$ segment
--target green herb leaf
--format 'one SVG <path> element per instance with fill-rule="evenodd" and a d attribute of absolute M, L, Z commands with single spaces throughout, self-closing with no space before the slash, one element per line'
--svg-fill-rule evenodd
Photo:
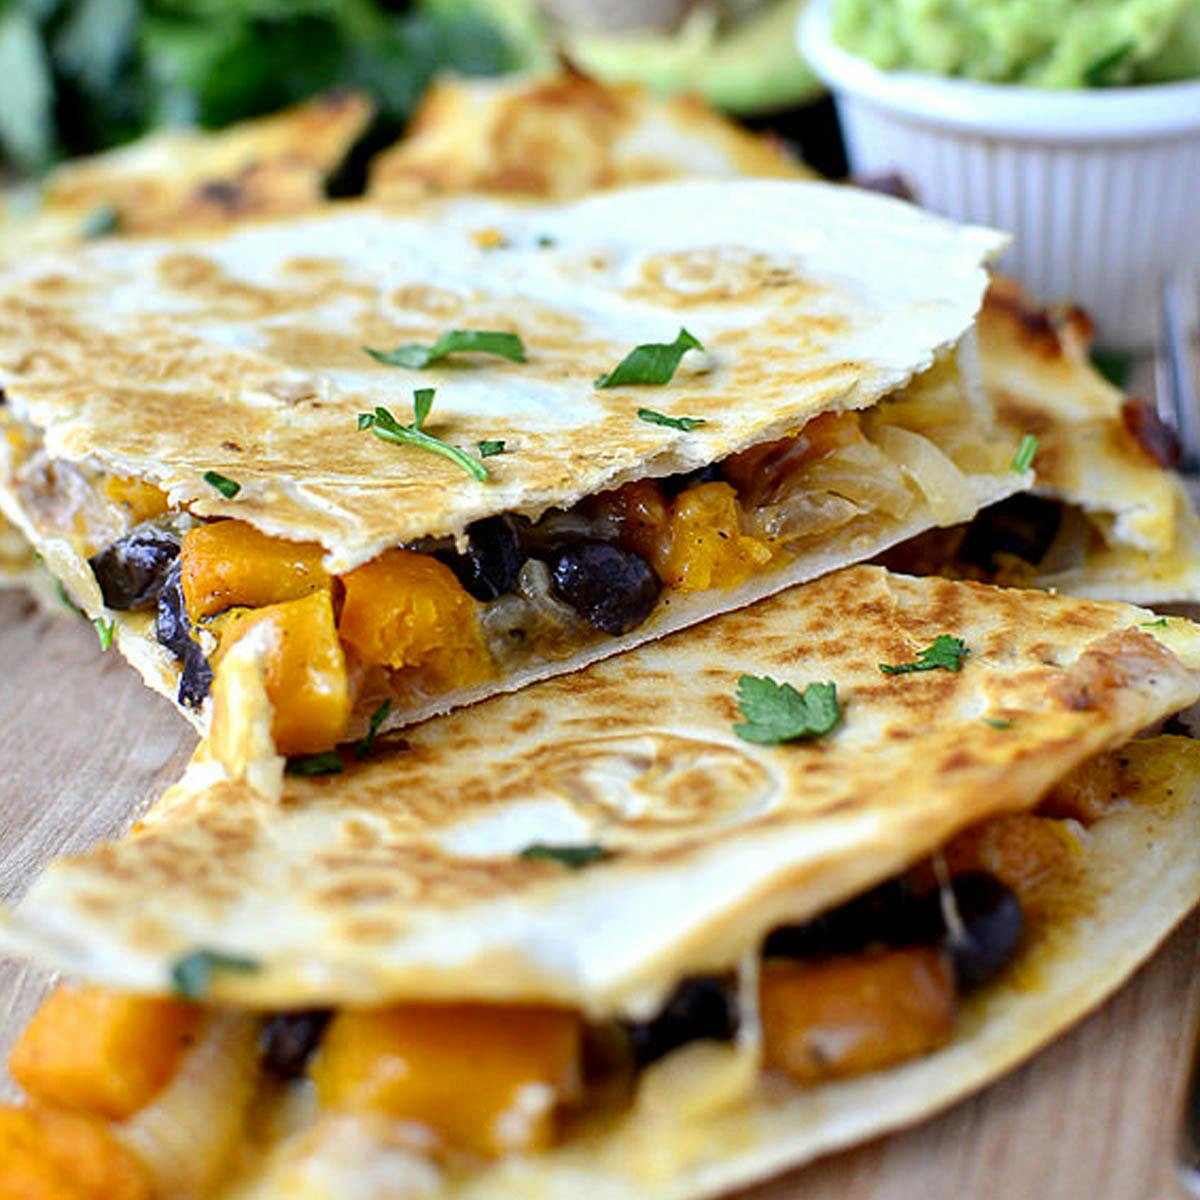
<path fill-rule="evenodd" d="M 370 718 L 368 732 L 355 744 L 355 755 L 360 760 L 366 759 L 372 751 L 380 727 L 391 710 L 392 704 L 391 699 L 385 699 L 373 713 Z"/>
<path fill-rule="evenodd" d="M 671 381 L 685 353 L 689 350 L 703 350 L 701 343 L 685 329 L 681 328 L 674 342 L 669 344 L 651 343 L 638 345 L 611 371 L 598 377 L 593 384 L 598 389 L 632 385 L 665 385 Z"/>
<path fill-rule="evenodd" d="M 359 414 L 357 421 L 359 430 L 369 430 L 382 440 L 426 450 L 450 459 L 479 482 L 488 481 L 489 473 L 482 463 L 464 451 L 424 431 L 422 427 L 430 411 L 436 389 L 425 388 L 414 391 L 414 422 L 410 425 L 401 425 L 387 408 L 377 406 L 373 414 Z"/>
<path fill-rule="evenodd" d="M 537 247 L 543 249 L 552 248 L 557 244 L 555 239 L 548 235 L 538 235 L 536 242 Z"/>
<path fill-rule="evenodd" d="M 211 485 L 227 499 L 232 499 L 241 491 L 241 484 L 224 476 L 215 471 L 210 470 L 204 473 L 203 477 L 204 481 Z"/>
<path fill-rule="evenodd" d="M 502 440 L 485 440 L 476 444 L 481 458 L 486 458 L 500 455 L 505 453 L 505 442 Z"/>
<path fill-rule="evenodd" d="M 112 205 L 101 205 L 94 209 L 86 216 L 81 224 L 79 232 L 81 237 L 86 240 L 90 240 L 115 234 L 119 231 L 121 222 L 120 212 Z"/>
<path fill-rule="evenodd" d="M 652 424 L 680 430 L 684 432 L 688 432 L 707 423 L 706 419 L 687 417 L 671 417 L 651 409 L 645 408 L 638 408 L 637 413 L 638 418 L 643 421 Z"/>
<path fill-rule="evenodd" d="M 208 996 L 214 975 L 219 971 L 250 973 L 258 970 L 260 965 L 256 960 L 207 949 L 199 949 L 175 961 L 171 968 L 170 976 L 172 985 L 176 993 L 188 999 L 199 1000 Z"/>
<path fill-rule="evenodd" d="M 109 650 L 113 643 L 115 628 L 115 621 L 110 619 L 93 618 L 92 623 L 97 633 L 101 649 L 104 653 Z"/>
<path fill-rule="evenodd" d="M 521 337 L 509 332 L 472 330 L 452 330 L 440 336 L 432 345 L 408 343 L 386 352 L 364 347 L 366 353 L 385 365 L 400 366 L 412 369 L 424 369 L 453 353 L 474 353 L 487 354 L 520 363 L 526 361 L 525 349 Z"/>
<path fill-rule="evenodd" d="M 1012 470 L 1019 474 L 1023 474 L 1031 468 L 1039 448 L 1039 440 L 1035 435 L 1025 434 L 1022 438 L 1017 451 L 1011 463 Z"/>
<path fill-rule="evenodd" d="M 1141 624 L 1140 628 L 1169 628 L 1168 618 L 1161 617 L 1157 619 L 1147 622 Z"/>
<path fill-rule="evenodd" d="M 1089 87 L 1102 87 L 1115 85 L 1120 82 L 1116 70 L 1137 48 L 1136 42 L 1129 41 L 1115 47 L 1093 62 L 1083 73 L 1084 84 Z"/>
<path fill-rule="evenodd" d="M 63 581 L 59 578 L 55 578 L 55 585 L 57 596 L 64 606 L 77 615 L 84 616 L 83 610 L 76 605 L 71 599 L 66 590 Z M 35 556 L 40 559 L 40 555 Z"/>
<path fill-rule="evenodd" d="M 610 857 L 611 852 L 604 847 L 594 844 L 570 845 L 555 845 L 536 843 L 528 846 L 520 851 L 518 857 L 528 860 L 540 860 L 553 861 L 571 870 L 577 870 Z"/>
<path fill-rule="evenodd" d="M 308 777 L 327 775 L 341 773 L 344 769 L 340 755 L 335 751 L 328 751 L 323 753 L 289 758 L 286 765 L 287 772 L 294 775 Z"/>
<path fill-rule="evenodd" d="M 1090 354 L 1092 364 L 1101 375 L 1116 387 L 1123 390 L 1126 386 L 1133 370 L 1134 360 L 1131 354 L 1093 349 Z"/>
<path fill-rule="evenodd" d="M 894 675 L 938 669 L 942 669 L 957 673 L 961 670 L 962 664 L 971 652 L 962 639 L 944 634 L 938 636 L 931 645 L 920 651 L 916 661 L 893 665 L 879 664 L 879 669 L 885 674 Z"/>
<path fill-rule="evenodd" d="M 986 724 L 998 730 L 1006 730 L 1011 728 L 1013 723 L 1011 720 L 996 718 L 984 717 L 980 719 Z"/>
<path fill-rule="evenodd" d="M 780 684 L 768 677 L 744 675 L 739 678 L 737 697 L 740 711 L 747 723 L 734 725 L 734 732 L 744 740 L 762 744 L 772 744 L 822 736 L 830 732 L 841 721 L 841 711 L 838 703 L 835 683 L 823 682 L 809 684 L 801 695 L 791 684 Z"/>

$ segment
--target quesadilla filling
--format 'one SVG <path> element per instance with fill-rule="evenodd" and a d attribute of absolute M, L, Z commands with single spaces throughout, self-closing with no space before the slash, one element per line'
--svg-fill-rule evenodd
<path fill-rule="evenodd" d="M 753 969 L 683 980 L 653 1019 L 597 1021 L 562 1007 L 484 1003 L 403 1003 L 384 1008 L 246 1015 L 211 1009 L 181 998 L 149 997 L 92 986 L 61 985 L 52 993 L 14 1047 L 9 1068 L 29 1098 L 26 1106 L 0 1108 L 0 1200 L 36 1195 L 72 1200 L 247 1194 L 238 1185 L 266 1179 L 277 1194 L 384 1195 L 428 1195 L 504 1156 L 540 1154 L 624 1115 L 637 1132 L 652 1127 L 656 1094 L 672 1121 L 687 1123 L 695 1095 L 717 1087 L 715 1051 L 749 1065 L 746 1102 L 895 1066 L 950 1044 L 975 991 L 1020 971 L 1020 956 L 1063 916 L 1091 825 L 1125 802 L 1127 758 L 1112 752 L 1093 759 L 1058 785 L 1035 812 L 999 816 L 964 831 L 929 859 L 812 920 L 772 930 Z M 205 952 L 207 969 L 254 969 L 254 964 Z"/>
<path fill-rule="evenodd" d="M 275 741 L 284 755 L 311 755 L 362 733 L 373 714 L 420 709 L 430 701 L 563 659 L 668 617 L 671 604 L 692 593 L 743 588 L 836 541 L 844 557 L 865 556 L 913 520 L 946 525 L 963 519 L 976 506 L 967 472 L 1004 473 L 1011 447 L 983 444 L 953 355 L 871 410 L 822 413 L 784 439 L 760 445 L 687 475 L 635 481 L 535 519 L 507 513 L 477 521 L 459 537 L 432 538 L 399 546 L 340 576 L 327 573 L 321 546 L 276 539 L 237 519 L 200 522 L 150 484 L 47 458 L 34 431 L 9 418 L 8 476 L 26 514 L 44 537 L 63 537 L 86 553 L 107 613 L 118 613 L 118 628 L 155 637 L 180 670 L 179 701 L 195 709 L 203 706 L 219 656 L 256 626 L 269 630 L 268 690 L 276 709 Z"/>

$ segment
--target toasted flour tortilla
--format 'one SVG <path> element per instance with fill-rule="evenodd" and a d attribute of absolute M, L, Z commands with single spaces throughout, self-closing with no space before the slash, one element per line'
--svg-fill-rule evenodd
<path fill-rule="evenodd" d="M 908 867 L 966 826 L 1035 805 L 1048 788 L 1094 754 L 1111 748 L 1200 695 L 1200 642 L 1195 625 L 1130 607 L 932 579 L 910 579 L 859 566 L 580 672 L 418 727 L 336 776 L 284 779 L 252 646 L 242 642 L 219 673 L 213 734 L 182 779 L 127 839 L 52 866 L 0 927 L 2 948 L 120 989 L 164 991 L 172 964 L 200 947 L 253 962 L 254 970 L 213 972 L 210 999 L 230 1010 L 370 1005 L 422 999 L 567 1003 L 598 1019 L 651 1015 L 680 977 L 746 962 L 770 927 L 814 916 Z M 299 1128 L 204 1197 L 352 1196 L 688 1198 L 715 1195 L 930 1114 L 1018 1063 L 1114 991 L 1200 897 L 1200 746 L 1184 738 L 1158 737 L 1125 745 L 1121 806 L 1078 834 L 1079 855 L 1041 898 L 1029 938 L 1002 979 L 967 998 L 951 1043 L 927 1057 L 849 1080 L 801 1088 L 760 1072 L 753 1036 L 730 1045 L 694 1041 L 646 1070 L 626 1106 L 575 1122 L 558 1148 L 443 1174 L 429 1162 L 405 1162 L 334 1121 Z M 745 671 L 795 682 L 835 680 L 845 718 L 819 742 L 764 747 L 735 737 L 733 691 Z M 208 1082 L 219 1087 L 215 1063 L 206 1071 L 190 1070 L 119 1136 L 173 1124 L 179 1142 Z M 904 661 L 949 628 L 972 649 L 961 670 L 885 677 L 877 664 Z M 612 856 L 577 872 L 517 856 L 529 843 L 601 844 Z"/>
<path fill-rule="evenodd" d="M 116 239 L 68 254 L 33 257 L 0 271 L 0 381 L 9 399 L 0 416 L 11 434 L 0 450 L 0 508 L 23 531 L 90 616 L 115 620 L 117 644 L 153 687 L 175 694 L 175 660 L 155 643 L 146 616 L 105 612 L 85 557 L 100 547 L 79 531 L 78 513 L 95 517 L 101 546 L 121 531 L 89 479 L 99 473 L 150 481 L 197 517 L 236 517 L 276 536 L 321 543 L 327 570 L 343 573 L 396 544 L 427 536 L 458 535 L 474 520 L 505 511 L 534 517 L 631 480 L 688 471 L 794 432 L 819 413 L 871 407 L 962 346 L 987 280 L 982 261 L 1004 242 L 997 233 L 954 226 L 895 202 L 814 183 L 743 181 L 682 183 L 614 192 L 559 207 L 462 198 L 405 215 L 367 203 L 332 205 L 317 214 L 172 241 Z M 902 520 L 873 513 L 737 588 L 680 594 L 629 635 L 601 638 L 576 652 L 392 711 L 395 725 L 584 664 L 859 559 L 935 525 L 952 524 L 1021 487 L 1008 439 L 995 431 L 968 364 L 942 411 L 972 426 L 966 445 L 976 467 L 929 479 L 918 461 L 905 464 L 916 502 Z M 438 389 L 430 430 L 462 447 L 501 438 L 506 453 L 488 460 L 490 481 L 480 484 L 443 457 L 382 442 L 357 428 L 356 415 L 382 404 L 409 420 L 414 388 Z M 424 371 L 380 366 L 362 348 L 434 340 L 448 328 L 506 329 L 522 335 L 529 361 L 456 360 Z M 596 389 L 593 381 L 641 341 L 670 338 L 685 324 L 702 342 L 667 387 Z M 686 433 L 637 419 L 645 406 L 707 422 Z M 228 500 L 203 479 L 212 470 L 241 486 Z"/>

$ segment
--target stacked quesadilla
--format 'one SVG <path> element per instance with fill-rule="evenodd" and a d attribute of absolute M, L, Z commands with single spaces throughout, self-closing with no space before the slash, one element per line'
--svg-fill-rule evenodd
<path fill-rule="evenodd" d="M 935 526 L 956 524 L 1029 482 L 1011 467 L 1017 440 L 996 429 L 971 357 L 971 330 L 999 234 L 953 226 L 891 200 L 808 182 L 672 183 L 549 206 L 464 198 L 401 214 L 366 202 L 195 237 L 114 240 L 11 262 L 0 271 L 1 508 L 153 687 L 173 695 L 202 727 L 213 661 L 252 628 L 265 624 L 276 645 L 269 674 L 279 746 L 287 754 L 315 753 L 363 733 L 377 713 L 384 729 L 568 670 L 878 552 Z"/>
<path fill-rule="evenodd" d="M 1161 725 L 1200 697 L 1200 627 L 1129 605 L 1031 591 L 1061 577 L 1112 595 L 1186 594 L 1190 521 L 1154 423 L 1091 373 L 1080 318 L 1037 316 L 1003 281 L 988 285 L 984 264 L 1004 240 L 856 190 L 780 181 L 679 182 L 575 197 L 660 175 L 792 172 L 774 152 L 690 108 L 575 79 L 438 87 L 410 139 L 377 163 L 370 198 L 229 230 L 105 241 L 0 267 L 0 506 L 131 662 L 207 734 L 185 774 L 126 839 L 54 865 L 0 926 L 0 947 L 69 973 L 16 1043 L 9 1068 L 27 1103 L 0 1109 L 0 1199 L 405 1200 L 409 1197 L 684 1200 L 715 1195 L 928 1115 L 1010 1069 L 1113 992 L 1200 898 L 1200 750 Z M 1039 502 L 1062 509 L 1041 553 L 1015 553 L 1010 513 Z M 917 570 L 1013 580 L 1026 591 L 851 565 L 886 552 Z"/>
<path fill-rule="evenodd" d="M 1129 739 L 1200 696 L 1200 628 L 1141 609 L 856 568 L 846 570 L 580 671 L 380 740 L 329 779 L 286 777 L 271 744 L 262 644 L 241 643 L 219 666 L 213 733 L 182 780 L 128 839 L 51 867 L 3 929 L 3 944 L 88 980 L 57 989 L 16 1044 L 10 1066 L 30 1105 L 0 1111 L 0 1180 L 27 1179 L 28 1194 L 188 1197 L 695 1197 L 712 1195 L 930 1113 L 1008 1069 L 1112 992 L 1199 898 L 1200 751 L 1186 738 Z"/>

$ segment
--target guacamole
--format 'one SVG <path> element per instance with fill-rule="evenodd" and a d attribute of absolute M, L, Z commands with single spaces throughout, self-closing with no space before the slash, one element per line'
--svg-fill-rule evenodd
<path fill-rule="evenodd" d="M 884 69 L 910 69 L 986 81 L 1054 88 L 1102 87 L 1165 81 L 1200 76 L 1200 9 L 1195 0 L 834 0 L 834 38 L 842 47 Z"/>

